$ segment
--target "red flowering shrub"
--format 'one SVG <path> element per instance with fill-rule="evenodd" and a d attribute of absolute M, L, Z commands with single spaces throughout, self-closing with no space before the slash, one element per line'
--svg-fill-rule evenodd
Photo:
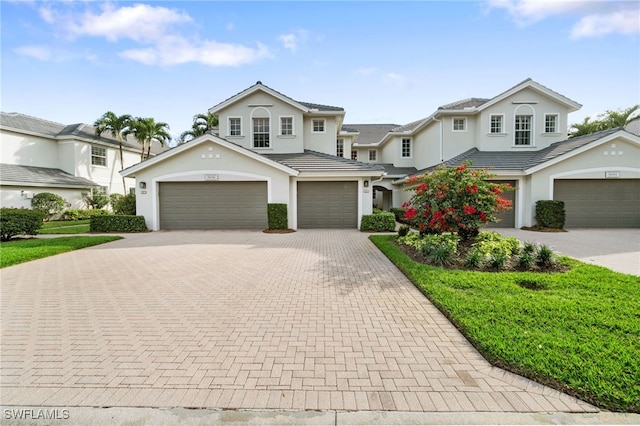
<path fill-rule="evenodd" d="M 435 171 L 419 176 L 413 176 L 408 181 L 406 190 L 415 192 L 410 202 L 404 204 L 402 208 L 406 208 L 405 219 L 416 224 L 422 234 L 440 234 L 444 232 L 456 233 L 465 241 L 477 235 L 479 228 L 490 222 L 497 222 L 496 215 L 511 208 L 511 202 L 501 196 L 504 191 L 512 190 L 508 184 L 499 184 L 488 181 L 493 175 L 483 169 L 470 169 L 468 163 L 455 168 L 438 167 Z"/>

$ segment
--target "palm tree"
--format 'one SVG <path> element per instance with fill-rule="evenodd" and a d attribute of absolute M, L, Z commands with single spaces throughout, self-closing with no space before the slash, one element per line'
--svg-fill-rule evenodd
<path fill-rule="evenodd" d="M 208 112 L 205 114 L 201 113 L 194 116 L 193 119 L 192 128 L 188 130 L 181 133 L 178 139 L 179 144 L 187 142 L 199 136 L 200 136 L 218 126 L 218 118 L 214 115 Z"/>
<path fill-rule="evenodd" d="M 122 145 L 123 139 L 123 134 L 128 128 L 132 119 L 130 115 L 126 114 L 118 116 L 111 111 L 107 111 L 99 118 L 94 123 L 96 137 L 100 138 L 105 131 L 109 131 L 112 136 L 118 141 L 121 170 L 124 170 L 123 149 Z M 123 189 L 126 194 L 126 188 L 125 179 L 123 176 Z"/>
<path fill-rule="evenodd" d="M 633 121 L 640 119 L 640 114 L 634 114 L 640 109 L 640 105 L 635 105 L 623 110 L 613 111 L 609 110 L 606 112 L 606 116 L 605 120 L 607 124 L 608 128 L 624 127 Z"/>
<path fill-rule="evenodd" d="M 570 133 L 569 137 L 571 138 L 575 137 L 589 134 L 597 132 L 606 129 L 605 124 L 602 120 L 590 121 L 591 117 L 585 117 L 582 123 L 575 123 L 570 125 Z"/>
<path fill-rule="evenodd" d="M 132 134 L 141 145 L 141 161 L 142 161 L 149 157 L 152 143 L 155 141 L 159 143 L 162 147 L 170 140 L 169 125 L 164 122 L 156 122 L 154 118 L 148 118 L 136 117 L 130 124 L 128 129 L 124 133 L 125 135 Z"/>

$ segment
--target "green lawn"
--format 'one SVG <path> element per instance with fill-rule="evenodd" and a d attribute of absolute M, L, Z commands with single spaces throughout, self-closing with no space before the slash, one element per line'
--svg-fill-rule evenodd
<path fill-rule="evenodd" d="M 371 239 L 374 243 L 462 332 L 490 362 L 511 371 L 576 396 L 602 408 L 614 411 L 640 412 L 640 278 L 613 272 L 605 268 L 586 264 L 567 258 L 560 259 L 572 266 L 571 272 L 551 274 L 523 272 L 507 272 L 499 273 L 447 270 L 414 262 L 393 243 L 395 236 L 373 235 Z"/>
<path fill-rule="evenodd" d="M 19 239 L 1 243 L 0 246 L 0 268 L 1 268 L 62 253 L 74 250 L 114 241 L 123 238 L 119 236 L 74 236 L 72 237 L 65 237 L 41 239 Z"/>
<path fill-rule="evenodd" d="M 89 220 L 68 221 L 64 221 L 44 222 L 42 228 L 37 232 L 40 234 L 70 234 L 89 233 Z"/>

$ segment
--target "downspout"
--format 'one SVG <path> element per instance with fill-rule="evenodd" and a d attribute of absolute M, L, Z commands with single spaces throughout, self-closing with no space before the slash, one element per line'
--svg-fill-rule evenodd
<path fill-rule="evenodd" d="M 443 124 L 442 120 L 435 118 L 435 114 L 432 120 L 439 122 L 440 126 L 439 142 L 440 160 L 439 162 L 442 163 L 444 162 L 444 157 L 443 152 L 444 148 L 443 143 Z"/>

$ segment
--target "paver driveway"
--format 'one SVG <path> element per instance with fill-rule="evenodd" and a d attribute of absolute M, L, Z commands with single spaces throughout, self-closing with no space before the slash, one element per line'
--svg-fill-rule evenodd
<path fill-rule="evenodd" d="M 283 235 L 254 232 L 162 232 L 127 236 L 125 240 L 2 269 L 1 405 L 41 406 L 105 406 L 437 411 L 597 411 L 594 407 L 566 395 L 490 366 L 445 318 L 367 239 L 367 235 L 356 231 L 305 230 Z"/>

